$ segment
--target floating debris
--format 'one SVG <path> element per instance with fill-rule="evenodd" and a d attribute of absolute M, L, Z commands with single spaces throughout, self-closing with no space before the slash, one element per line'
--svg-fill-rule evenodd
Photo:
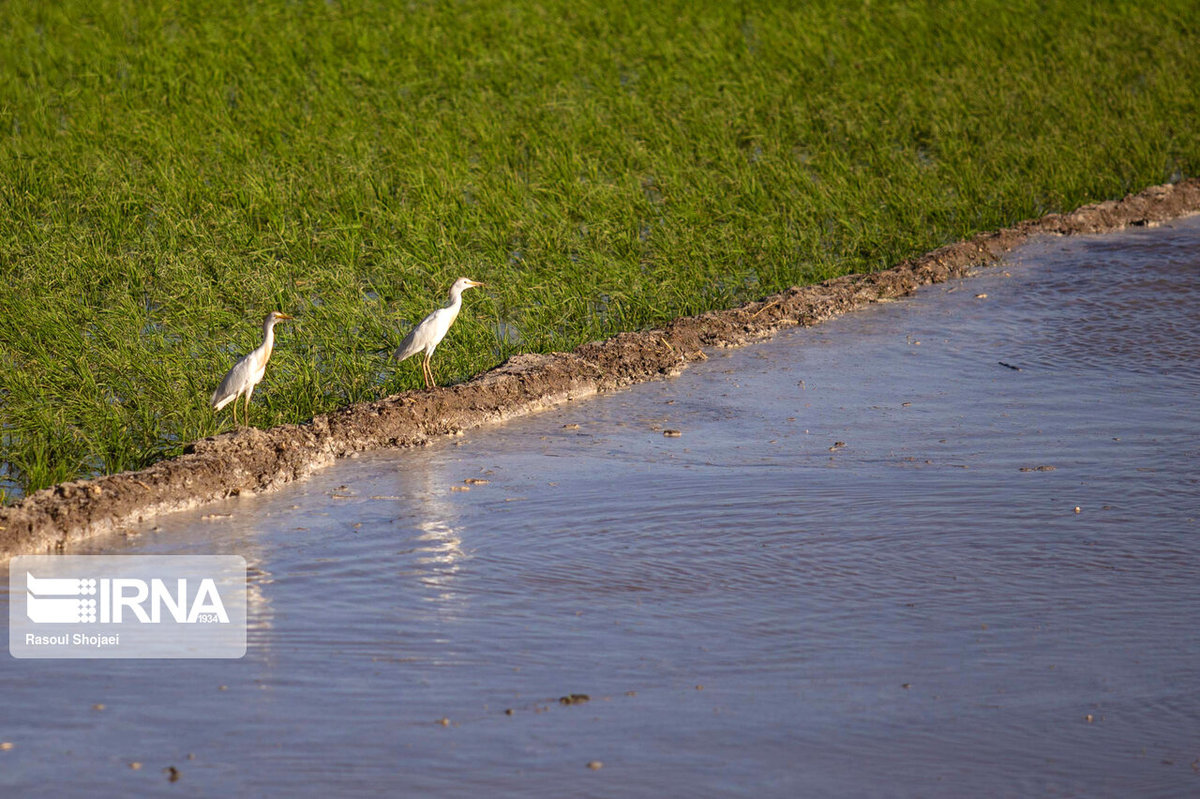
<path fill-rule="evenodd" d="M 0 751 L 8 751 L 13 749 L 15 745 L 14 743 L 5 741 L 7 742 L 0 742 Z"/>
<path fill-rule="evenodd" d="M 443 717 L 436 722 L 443 727 L 447 727 L 450 725 L 450 721 L 447 717 Z"/>
<path fill-rule="evenodd" d="M 1023 371 L 1020 367 L 1001 361 L 996 362 L 1002 366 L 1015 371 Z"/>
<path fill-rule="evenodd" d="M 456 485 L 452 486 L 450 490 L 454 492 L 465 492 L 470 490 L 470 487 L 465 485 L 460 486 Z"/>
<path fill-rule="evenodd" d="M 975 295 L 976 300 L 977 299 L 985 299 L 989 296 L 985 293 L 980 293 Z"/>
<path fill-rule="evenodd" d="M 137 761 L 133 761 L 128 764 L 129 768 L 133 770 L 140 770 L 142 767 L 142 763 Z"/>
<path fill-rule="evenodd" d="M 847 443 L 840 441 L 835 441 L 833 445 L 829 447 L 829 451 L 833 452 L 841 449 L 845 447 Z"/>
<path fill-rule="evenodd" d="M 576 430 L 580 429 L 580 425 L 577 423 L 570 423 L 562 425 L 562 429 L 572 430 Z"/>
<path fill-rule="evenodd" d="M 663 432 L 664 437 L 681 437 L 682 434 L 681 431 L 674 429 L 664 429 Z"/>
<path fill-rule="evenodd" d="M 178 781 L 180 776 L 180 771 L 173 765 L 163 769 L 164 773 L 167 774 L 168 781 L 173 783 Z"/>
<path fill-rule="evenodd" d="M 490 483 L 490 481 L 486 479 L 478 478 L 466 478 L 463 482 L 467 484 L 474 485 L 485 485 Z"/>
<path fill-rule="evenodd" d="M 594 760 L 587 763 L 587 768 L 595 771 L 601 769 L 603 766 L 603 761 Z"/>
<path fill-rule="evenodd" d="M 1050 465 L 1041 465 L 1034 467 L 1021 467 L 1020 472 L 1045 472 L 1054 471 L 1057 467 Z"/>
<path fill-rule="evenodd" d="M 566 705 L 581 704 L 590 701 L 590 696 L 586 694 L 573 693 L 566 696 L 560 697 L 559 700 L 560 704 Z"/>

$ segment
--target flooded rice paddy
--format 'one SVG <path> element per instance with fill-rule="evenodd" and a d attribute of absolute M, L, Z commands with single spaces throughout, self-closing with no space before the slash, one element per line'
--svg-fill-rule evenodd
<path fill-rule="evenodd" d="M 1181 796 L 1200 789 L 1200 356 L 1200 216 L 1154 229 L 1034 242 L 981 274 L 740 350 L 716 351 L 675 379 L 635 387 L 415 450 L 378 453 L 343 462 L 283 491 L 159 518 L 126 536 L 96 541 L 87 552 L 242 554 L 251 564 L 249 653 L 240 661 L 2 660 L 0 793 L 7 796 L 65 794 L 318 795 L 551 796 L 947 796 L 992 795 Z"/>

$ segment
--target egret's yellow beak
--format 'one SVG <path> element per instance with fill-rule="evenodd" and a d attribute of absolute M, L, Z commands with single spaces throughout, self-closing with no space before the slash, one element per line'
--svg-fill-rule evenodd
<path fill-rule="evenodd" d="M 468 285 L 471 287 L 482 287 L 486 285 L 485 283 L 472 280 L 469 280 Z"/>
<path fill-rule="evenodd" d="M 293 320 L 295 317 L 283 313 L 279 313 L 276 317 L 277 321 L 289 320 Z"/>

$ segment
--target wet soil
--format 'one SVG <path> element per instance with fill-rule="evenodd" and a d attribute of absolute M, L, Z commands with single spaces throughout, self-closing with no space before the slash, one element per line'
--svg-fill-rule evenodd
<path fill-rule="evenodd" d="M 882 272 L 843 276 L 814 286 L 798 287 L 734 309 L 677 319 L 659 329 L 623 334 L 564 353 L 520 355 L 463 384 L 401 394 L 316 417 L 306 424 L 282 426 L 268 430 L 244 429 L 194 442 L 183 456 L 141 470 L 62 484 L 34 493 L 13 506 L 0 509 L 0 556 L 59 550 L 92 535 L 119 530 L 158 513 L 188 508 L 242 494 L 264 492 L 304 477 L 339 458 L 378 448 L 421 445 L 435 437 L 456 433 L 631 384 L 675 374 L 703 356 L 703 348 L 736 346 L 766 337 L 783 328 L 812 325 L 874 302 L 906 295 L 923 285 L 942 282 L 993 261 L 1033 236 L 1109 232 L 1133 225 L 1151 225 L 1200 211 L 1200 178 L 1179 183 L 1153 187 L 1123 199 L 1086 206 L 1068 214 L 1052 214 L 943 247 Z"/>

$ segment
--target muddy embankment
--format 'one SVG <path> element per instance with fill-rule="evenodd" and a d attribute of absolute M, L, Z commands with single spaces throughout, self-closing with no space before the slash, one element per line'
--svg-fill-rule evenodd
<path fill-rule="evenodd" d="M 991 261 L 1035 235 L 1109 232 L 1133 225 L 1153 224 L 1200 211 L 1200 178 L 1153 188 L 1120 200 L 1086 206 L 1068 214 L 1053 214 L 949 245 L 880 273 L 843 276 L 812 287 L 796 288 L 738 308 L 676 319 L 662 328 L 620 335 L 564 353 L 519 355 L 464 384 L 406 393 L 319 416 L 307 423 L 264 430 L 246 428 L 194 442 L 182 456 L 138 471 L 67 483 L 42 490 L 0 511 L 0 556 L 59 550 L 90 535 L 116 530 L 162 512 L 193 507 L 238 494 L 265 491 L 303 477 L 341 457 L 376 448 L 419 445 L 436 436 L 455 433 L 625 385 L 677 373 L 709 347 L 736 346 L 768 336 L 783 327 L 814 324 L 875 301 L 902 296 L 925 284 L 941 282 Z"/>

